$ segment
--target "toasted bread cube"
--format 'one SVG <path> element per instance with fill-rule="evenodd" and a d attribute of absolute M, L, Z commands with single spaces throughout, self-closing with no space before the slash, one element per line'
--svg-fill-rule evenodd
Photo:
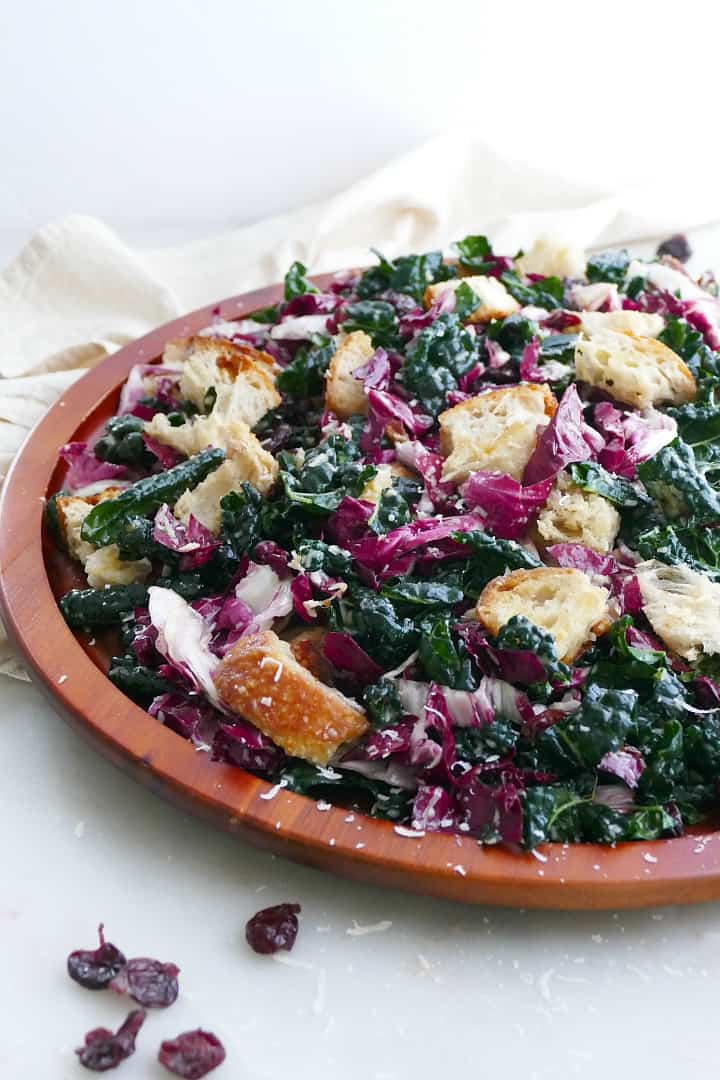
<path fill-rule="evenodd" d="M 163 358 L 175 366 L 181 361 L 180 393 L 200 409 L 204 409 L 206 395 L 212 387 L 217 397 L 212 411 L 222 418 L 238 420 L 252 427 L 266 412 L 280 405 L 281 397 L 275 386 L 275 362 L 271 356 L 246 344 L 232 342 L 226 339 L 203 336 L 197 336 L 169 342 Z"/>
<path fill-rule="evenodd" d="M 588 337 L 581 335 L 575 350 L 576 379 L 603 390 L 619 402 L 640 408 L 666 403 L 680 404 L 693 400 L 696 395 L 696 383 L 691 371 L 680 357 L 662 341 L 621 331 L 605 331 Z"/>
<path fill-rule="evenodd" d="M 220 663 L 213 677 L 221 703 L 253 724 L 289 754 L 324 766 L 343 745 L 359 738 L 367 729 L 368 723 L 363 709 L 334 688 L 325 685 L 297 661 L 290 646 L 270 630 L 242 637 Z"/>
<path fill-rule="evenodd" d="M 546 426 L 557 408 L 557 402 L 546 385 L 524 383 L 481 393 L 440 414 L 440 450 L 446 458 L 441 480 L 459 484 L 475 471 L 500 471 L 520 480 L 536 445 L 538 429 Z"/>
<path fill-rule="evenodd" d="M 586 336 L 592 337 L 607 331 L 613 331 L 633 334 L 638 337 L 656 338 L 663 331 L 665 323 L 663 317 L 658 314 L 629 310 L 608 311 L 610 312 L 588 311 L 579 313 L 581 322 L 579 327 L 569 327 L 568 332 L 575 330 L 582 330 Z"/>
<path fill-rule="evenodd" d="M 560 660 L 571 663 L 588 643 L 608 628 L 607 605 L 608 593 L 606 589 L 594 585 L 584 573 L 576 569 L 544 567 L 530 570 L 517 570 L 491 581 L 481 593 L 476 606 L 476 617 L 494 635 L 514 616 L 523 616 L 537 626 L 553 635 Z"/>
<path fill-rule="evenodd" d="M 566 474 L 561 474 L 552 489 L 545 505 L 538 515 L 536 526 L 538 537 L 543 547 L 563 543 L 578 543 L 601 553 L 609 553 L 612 549 L 621 524 L 619 512 L 606 498 L 576 486 Z"/>
<path fill-rule="evenodd" d="M 276 479 L 278 468 L 277 461 L 260 446 L 258 454 L 247 448 L 234 453 L 194 489 L 185 491 L 174 506 L 174 514 L 182 521 L 187 522 L 191 515 L 212 532 L 218 534 L 222 523 L 220 500 L 231 492 L 239 489 L 243 483 L 248 482 L 262 494 L 267 493 Z"/>
<path fill-rule="evenodd" d="M 684 565 L 669 565 L 653 560 L 637 564 L 636 571 L 643 602 L 643 610 L 652 627 L 668 648 L 690 661 L 695 661 L 703 654 L 720 654 L 720 583 L 712 582 L 702 574 Z"/>
<path fill-rule="evenodd" d="M 360 499 L 377 504 L 383 491 L 392 486 L 394 477 L 399 477 L 407 479 L 416 479 L 415 475 L 399 462 L 378 464 L 376 474 L 365 486 L 360 495 Z"/>
<path fill-rule="evenodd" d="M 150 561 L 145 558 L 138 560 L 124 560 L 120 558 L 118 546 L 114 544 L 91 551 L 85 561 L 84 566 L 89 586 L 95 589 L 100 589 L 109 586 L 126 585 L 138 581 L 144 581 L 149 575 L 152 569 Z"/>
<path fill-rule="evenodd" d="M 326 408 L 342 420 L 356 414 L 365 414 L 368 408 L 366 396 L 361 382 L 352 375 L 353 371 L 364 366 L 374 353 L 374 348 L 370 337 L 363 331 L 354 331 L 343 338 L 331 359 L 326 375 L 326 385 L 325 400 Z"/>
<path fill-rule="evenodd" d="M 509 292 L 503 283 L 495 277 L 480 275 L 474 275 L 441 282 L 428 286 L 424 295 L 425 306 L 429 307 L 448 291 L 456 291 L 463 282 L 469 286 L 478 298 L 478 305 L 472 312 L 467 321 L 471 323 L 483 323 L 495 319 L 502 319 L 520 310 L 521 306 Z"/>
<path fill-rule="evenodd" d="M 93 507 L 101 502 L 115 497 L 120 494 L 122 488 L 110 486 L 100 492 L 83 497 L 74 495 L 60 496 L 56 499 L 56 506 L 59 526 L 65 545 L 70 556 L 85 565 L 86 560 L 96 549 L 94 545 L 81 539 L 81 530 L 85 519 Z"/>
<path fill-rule="evenodd" d="M 550 239 L 546 236 L 539 236 L 530 249 L 516 260 L 515 265 L 521 274 L 539 274 L 545 276 L 554 276 L 562 278 L 578 278 L 584 276 L 586 265 L 586 255 L 583 249 L 577 246 Z"/>

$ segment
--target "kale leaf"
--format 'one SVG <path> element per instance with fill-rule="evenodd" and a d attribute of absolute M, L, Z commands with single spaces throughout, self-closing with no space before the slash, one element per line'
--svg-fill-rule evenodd
<path fill-rule="evenodd" d="M 385 301 L 375 300 L 362 300 L 346 306 L 342 327 L 343 332 L 364 331 L 369 335 L 375 347 L 396 348 L 401 343 L 398 334 L 398 317 L 393 306 Z"/>
<path fill-rule="evenodd" d="M 447 394 L 457 387 L 459 378 L 473 367 L 478 358 L 478 339 L 473 331 L 464 327 L 455 313 L 447 313 L 438 317 L 431 325 L 420 331 L 408 347 L 405 362 L 402 368 L 402 380 L 408 392 L 419 400 L 424 410 L 435 416 L 447 405 Z"/>
<path fill-rule="evenodd" d="M 571 464 L 570 471 L 573 482 L 583 489 L 602 496 L 617 506 L 624 508 L 631 508 L 649 504 L 648 497 L 630 481 L 610 473 L 597 463 L 593 462 Z"/>
<path fill-rule="evenodd" d="M 651 458 L 637 466 L 637 472 L 649 493 L 660 505 L 667 518 L 671 520 L 686 518 L 691 515 L 700 520 L 706 519 L 717 520 L 720 516 L 720 498 L 711 485 L 698 469 L 695 455 L 692 448 L 678 437 Z"/>
<path fill-rule="evenodd" d="M 306 268 L 299 260 L 292 263 L 285 276 L 284 283 L 284 297 L 285 301 L 289 301 L 299 296 L 315 293 L 319 291 L 306 277 Z"/>
<path fill-rule="evenodd" d="M 589 282 L 609 282 L 622 286 L 625 280 L 630 262 L 630 256 L 625 249 L 618 251 L 606 251 L 591 256 L 588 260 L 586 268 L 586 275 Z"/>
<path fill-rule="evenodd" d="M 335 350 L 333 342 L 327 338 L 319 336 L 314 343 L 299 347 L 290 363 L 278 374 L 276 381 L 277 386 L 280 391 L 293 397 L 306 398 L 318 395 L 323 392 L 325 374 Z"/>

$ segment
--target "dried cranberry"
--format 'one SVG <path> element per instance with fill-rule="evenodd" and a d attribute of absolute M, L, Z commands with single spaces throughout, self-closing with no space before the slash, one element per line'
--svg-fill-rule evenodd
<path fill-rule="evenodd" d="M 127 993 L 140 1004 L 147 1007 L 167 1007 L 176 1001 L 179 990 L 177 976 L 180 970 L 175 964 L 162 962 L 148 958 L 133 958 L 128 961 L 126 965 L 110 983 L 110 988 L 118 993 Z"/>
<path fill-rule="evenodd" d="M 124 1060 L 134 1053 L 136 1037 L 145 1020 L 146 1014 L 144 1009 L 140 1008 L 129 1013 L 126 1019 L 115 1034 L 104 1027 L 95 1029 L 85 1034 L 85 1045 L 76 1050 L 81 1064 L 88 1069 L 95 1071 L 106 1071 L 116 1067 Z"/>
<path fill-rule="evenodd" d="M 126 964 L 126 959 L 122 952 L 114 945 L 106 942 L 103 933 L 104 927 L 102 923 L 98 927 L 100 946 L 95 950 L 78 950 L 71 953 L 67 960 L 67 969 L 70 977 L 84 987 L 93 990 L 103 989 L 116 977 Z"/>
<path fill-rule="evenodd" d="M 658 256 L 668 255 L 683 263 L 687 262 L 692 255 L 692 251 L 687 238 L 684 234 L 676 234 L 664 240 L 658 247 L 657 252 Z"/>
<path fill-rule="evenodd" d="M 187 1080 L 198 1080 L 222 1063 L 226 1056 L 224 1046 L 214 1034 L 198 1029 L 193 1031 L 185 1032 L 173 1039 L 163 1041 L 158 1054 L 158 1060 L 169 1071 Z"/>
<path fill-rule="evenodd" d="M 284 903 L 258 911 L 246 924 L 246 940 L 254 951 L 261 954 L 271 954 L 282 949 L 291 950 L 295 942 L 299 927 L 297 915 L 302 910 L 298 903 Z"/>

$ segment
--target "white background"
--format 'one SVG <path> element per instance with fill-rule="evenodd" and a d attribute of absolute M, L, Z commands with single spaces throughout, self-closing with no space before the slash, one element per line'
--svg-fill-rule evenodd
<path fill-rule="evenodd" d="M 717 5 L 696 0 L 677 5 L 655 2 L 489 3 L 477 0 L 362 0 L 354 5 L 331 0 L 252 2 L 246 0 L 5 0 L 0 5 L 0 230 L 7 255 L 40 225 L 71 210 L 99 215 L 134 242 L 160 244 L 236 225 L 325 196 L 431 134 L 453 126 L 474 132 L 510 154 L 573 173 L 621 183 L 671 173 L 681 178 L 717 166 Z"/>
<path fill-rule="evenodd" d="M 438 1080 L 439 1075 L 501 1077 L 505 1080 L 600 1080 L 601 1076 L 715 1080 L 720 1064 L 716 1022 L 720 940 L 717 906 L 622 914 L 535 914 L 466 908 L 353 885 L 257 853 L 166 806 L 100 760 L 55 717 L 32 687 L 8 683 L 2 687 L 3 775 L 0 797 L 0 1074 L 4 1080 L 69 1080 L 80 1075 L 71 1050 L 90 1026 L 119 1024 L 125 1002 L 79 990 L 63 973 L 68 950 L 91 945 L 98 920 L 128 953 L 157 955 L 181 965 L 182 998 L 169 1012 L 150 1016 L 134 1057 L 118 1076 L 162 1080 L 152 1056 L 161 1038 L 199 1024 L 219 1032 L 230 1054 L 217 1079 Z M 274 3 L 65 0 L 63 4 L 7 1 L 0 6 L 0 258 L 9 258 L 35 228 L 71 210 L 99 215 L 134 243 L 150 246 L 199 236 L 320 198 L 437 131 L 454 126 L 474 131 L 510 155 L 604 182 L 687 176 L 717 169 L 716 27 L 710 4 L 540 4 L 453 2 Z M 244 920 L 259 906 L 289 899 L 303 903 L 303 927 L 289 967 L 251 955 L 241 939 Z M 385 932 L 354 937 L 347 929 L 391 921 Z"/>

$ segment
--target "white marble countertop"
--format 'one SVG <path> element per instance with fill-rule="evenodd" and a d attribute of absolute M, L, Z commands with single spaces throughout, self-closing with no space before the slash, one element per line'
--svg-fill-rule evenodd
<path fill-rule="evenodd" d="M 73 948 L 94 946 L 97 922 L 128 955 L 151 955 L 180 965 L 181 996 L 170 1010 L 150 1013 L 134 1056 L 121 1066 L 121 1077 L 159 1080 L 165 1073 L 154 1060 L 160 1040 L 199 1025 L 216 1032 L 227 1046 L 227 1063 L 213 1076 L 270 1080 L 290 1074 L 296 1080 L 413 1080 L 471 1074 L 526 1080 L 645 1076 L 715 1078 L 720 1062 L 715 1026 L 717 980 L 720 975 L 720 923 L 717 905 L 627 913 L 540 913 L 466 907 L 355 884 L 263 854 L 166 804 L 102 760 L 56 716 L 34 687 L 6 680 L 2 685 L 4 744 L 3 811 L 1 820 L 0 954 L 3 958 L 0 1075 L 9 1079 L 72 1080 L 80 1075 L 72 1052 L 90 1027 L 118 1025 L 128 1008 L 125 999 L 81 989 L 65 975 L 65 956 Z M 304 909 L 296 948 L 282 963 L 253 954 L 244 942 L 244 922 L 259 906 L 296 899 Z M 385 930 L 359 932 L 389 922 Z"/>

